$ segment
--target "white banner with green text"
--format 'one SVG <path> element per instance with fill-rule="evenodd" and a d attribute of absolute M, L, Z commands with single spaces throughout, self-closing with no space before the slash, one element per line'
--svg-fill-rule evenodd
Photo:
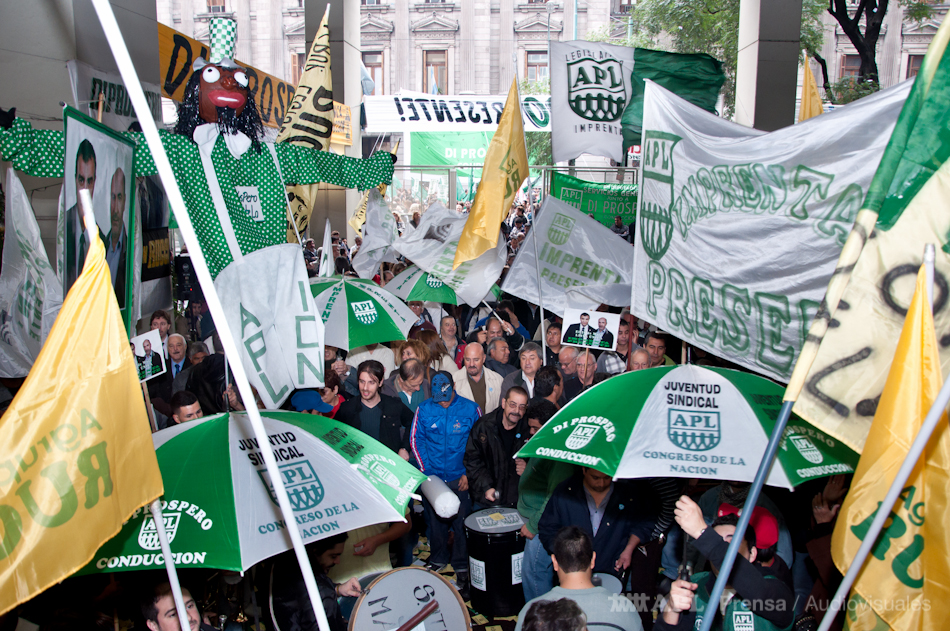
<path fill-rule="evenodd" d="M 808 121 L 768 133 L 734 124 L 705 112 L 648 80 L 644 103 L 643 151 L 632 303 L 633 313 L 681 339 L 756 372 L 786 382 L 887 143 L 912 82 L 905 83 Z"/>

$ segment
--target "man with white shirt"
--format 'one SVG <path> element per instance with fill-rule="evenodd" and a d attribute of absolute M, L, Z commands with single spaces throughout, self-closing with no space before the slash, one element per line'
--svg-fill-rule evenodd
<path fill-rule="evenodd" d="M 178 374 L 191 365 L 190 361 L 186 355 L 187 349 L 187 343 L 185 339 L 182 335 L 176 333 L 168 336 L 167 346 L 168 346 L 170 378 L 173 380 Z"/>
<path fill-rule="evenodd" d="M 384 379 L 389 377 L 392 372 L 396 367 L 394 356 L 392 350 L 381 344 L 376 343 L 365 346 L 352 349 L 346 357 L 346 364 L 356 369 L 363 362 L 369 360 L 379 361 L 383 365 L 385 373 Z"/>
<path fill-rule="evenodd" d="M 589 345 L 593 334 L 593 329 L 589 324 L 590 316 L 587 312 L 580 314 L 579 323 L 575 323 L 570 325 L 567 330 L 563 341 L 570 344 Z"/>
<path fill-rule="evenodd" d="M 540 346 L 533 342 L 528 342 L 523 345 L 519 355 L 521 369 L 510 374 L 505 378 L 501 388 L 501 392 L 507 392 L 510 387 L 519 386 L 525 389 L 529 394 L 529 399 L 534 397 L 534 388 L 535 378 L 542 365 L 542 350 Z"/>
<path fill-rule="evenodd" d="M 466 345 L 463 354 L 463 370 L 454 373 L 453 379 L 458 395 L 475 402 L 486 415 L 499 407 L 501 394 L 506 391 L 502 389 L 503 380 L 502 376 L 485 366 L 486 356 L 481 344 L 473 342 Z"/>

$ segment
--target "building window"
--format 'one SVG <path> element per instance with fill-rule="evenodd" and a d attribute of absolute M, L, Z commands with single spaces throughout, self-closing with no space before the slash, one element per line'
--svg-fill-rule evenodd
<path fill-rule="evenodd" d="M 428 4 L 434 4 L 443 3 L 446 1 L 444 0 L 425 0 L 425 3 Z"/>
<path fill-rule="evenodd" d="M 222 13 L 226 11 L 225 0 L 207 0 L 208 13 Z"/>
<path fill-rule="evenodd" d="M 546 4 L 548 0 L 528 0 L 528 4 Z"/>
<path fill-rule="evenodd" d="M 527 65 L 526 72 L 526 77 L 528 81 L 535 82 L 548 78 L 548 53 L 545 51 L 527 51 L 526 56 Z"/>
<path fill-rule="evenodd" d="M 291 82 L 294 86 L 298 85 L 303 72 L 303 70 L 306 58 L 306 53 L 295 53 L 291 52 Z"/>
<path fill-rule="evenodd" d="M 381 4 L 381 0 L 361 0 L 361 5 L 377 5 Z"/>
<path fill-rule="evenodd" d="M 921 67 L 924 55 L 908 55 L 908 63 L 906 77 L 908 79 L 916 77 Z"/>
<path fill-rule="evenodd" d="M 372 95 L 380 95 L 384 94 L 383 85 L 383 52 L 364 52 L 362 55 L 362 61 L 374 83 L 374 90 Z"/>
<path fill-rule="evenodd" d="M 447 85 L 447 52 L 444 50 L 436 51 L 423 51 L 424 59 L 424 81 L 423 88 L 424 92 L 431 94 L 448 94 Z"/>
<path fill-rule="evenodd" d="M 856 77 L 859 75 L 861 62 L 859 55 L 844 55 L 842 59 L 841 70 L 839 78 L 850 77 Z"/>

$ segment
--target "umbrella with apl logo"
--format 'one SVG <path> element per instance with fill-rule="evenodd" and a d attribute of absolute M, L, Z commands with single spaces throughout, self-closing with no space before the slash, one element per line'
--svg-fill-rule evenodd
<path fill-rule="evenodd" d="M 563 408 L 516 454 L 520 457 L 540 457 L 589 466 L 617 478 L 674 477 L 753 481 L 782 401 L 784 389 L 770 380 L 740 371 L 685 365 L 650 369 L 620 374 L 588 389 Z M 860 456 L 856 452 L 794 415 L 790 420 L 767 484 L 791 489 L 809 479 L 852 472 Z"/>
<path fill-rule="evenodd" d="M 386 284 L 386 289 L 405 301 L 414 301 L 435 302 L 459 305 L 459 299 L 454 289 L 441 280 L 438 276 L 426 272 L 417 266 L 413 265 L 401 272 Z M 493 285 L 484 300 L 496 300 L 500 295 L 500 289 L 497 285 Z"/>
<path fill-rule="evenodd" d="M 404 302 L 385 289 L 380 287 L 370 280 L 346 277 L 311 278 L 311 289 L 316 307 L 324 323 L 326 344 L 347 350 L 375 343 L 406 339 L 410 329 L 417 318 Z"/>
<path fill-rule="evenodd" d="M 262 417 L 294 515 L 294 524 L 285 523 L 257 440 L 245 413 L 220 414 L 166 429 L 152 435 L 166 491 L 161 499 L 163 521 L 176 567 L 205 567 L 243 571 L 258 562 L 292 547 L 287 527 L 297 527 L 305 544 L 319 539 L 367 525 L 403 520 L 407 503 L 426 476 L 383 445 L 359 431 L 325 417 L 289 412 L 261 411 Z M 80 573 L 164 568 L 154 517 L 146 508 L 135 512 L 116 537 L 107 542 Z"/>

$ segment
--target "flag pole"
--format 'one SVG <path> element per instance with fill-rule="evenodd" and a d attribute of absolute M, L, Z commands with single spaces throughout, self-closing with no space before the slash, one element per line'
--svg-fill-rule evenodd
<path fill-rule="evenodd" d="M 538 303 L 540 319 L 542 329 L 541 333 L 542 351 L 542 364 L 546 366 L 547 364 L 546 328 L 544 326 L 545 321 L 542 294 L 541 272 L 536 233 L 535 227 L 538 221 L 537 216 L 533 210 L 532 188 L 530 178 L 530 171 L 529 169 L 528 180 L 529 184 L 528 195 L 528 200 L 529 206 L 532 210 L 532 216 L 533 220 L 529 227 L 532 234 L 537 274 L 538 288 Z"/>
<path fill-rule="evenodd" d="M 195 231 L 148 105 L 143 90 L 112 9 L 109 0 L 92 0 L 104 32 L 106 36 L 158 171 L 182 235 L 190 253 L 195 272 L 218 330 L 226 355 L 241 357 L 215 288 Z M 287 524 L 297 524 L 294 516 L 278 466 L 258 409 L 243 363 L 239 361 L 231 366 L 239 393 L 246 404 L 246 412 L 259 444 L 283 518 Z M 320 631 L 329 631 L 329 626 L 312 570 L 298 528 L 291 527 L 286 530 L 290 537 Z M 188 620 L 182 606 L 179 616 L 179 620 Z"/>
<path fill-rule="evenodd" d="M 739 516 L 739 520 L 714 584 L 708 602 L 713 603 L 719 602 L 733 566 L 763 486 L 776 456 L 779 445 L 795 402 L 794 400 L 784 400 L 764 455 Z M 708 615 L 703 617 L 701 631 L 710 631 L 716 615 Z M 835 617 L 826 615 L 826 620 Z"/>
<path fill-rule="evenodd" d="M 880 506 L 871 525 L 851 563 L 837 591 L 831 600 L 818 631 L 828 631 L 837 613 L 846 602 L 848 593 L 861 570 L 884 525 L 891 513 L 890 507 L 894 506 L 928 442 L 950 401 L 950 378 L 943 385 L 927 415 L 921 428 Z"/>

